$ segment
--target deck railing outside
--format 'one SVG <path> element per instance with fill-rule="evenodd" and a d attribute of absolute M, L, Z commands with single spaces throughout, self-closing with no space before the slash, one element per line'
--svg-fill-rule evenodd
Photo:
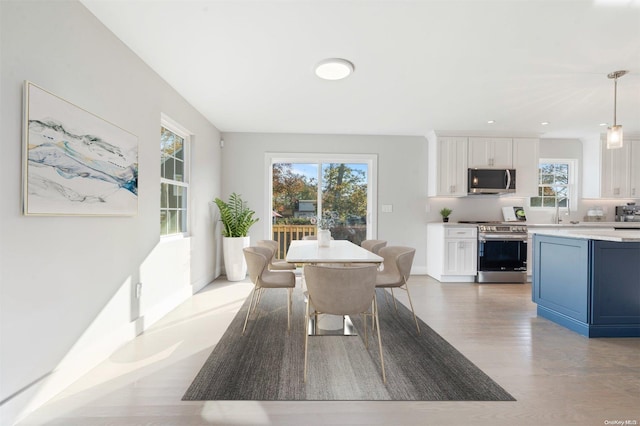
<path fill-rule="evenodd" d="M 285 259 L 287 251 L 292 241 L 297 240 L 301 240 L 306 236 L 313 236 L 317 234 L 317 229 L 316 225 L 294 225 L 272 224 L 273 239 L 279 243 L 276 258 L 281 259 Z M 341 239 L 348 240 L 358 245 L 366 238 L 366 225 L 357 225 L 353 226 L 338 226 L 332 229 L 332 236 L 336 239 Z"/>

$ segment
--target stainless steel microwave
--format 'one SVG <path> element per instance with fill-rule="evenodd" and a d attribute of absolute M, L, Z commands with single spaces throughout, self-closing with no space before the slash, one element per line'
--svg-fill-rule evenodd
<path fill-rule="evenodd" d="M 483 194 L 499 194 L 514 193 L 516 190 L 516 169 L 480 169 L 470 168 L 468 171 L 468 195 Z"/>

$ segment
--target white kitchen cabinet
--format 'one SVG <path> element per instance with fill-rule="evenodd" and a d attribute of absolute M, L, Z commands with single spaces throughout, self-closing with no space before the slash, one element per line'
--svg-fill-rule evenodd
<path fill-rule="evenodd" d="M 464 137 L 438 137 L 429 140 L 429 177 L 428 196 L 467 196 L 467 148 L 468 138 Z"/>
<path fill-rule="evenodd" d="M 631 144 L 626 140 L 622 148 L 614 149 L 606 149 L 606 140 L 602 140 L 601 145 L 601 197 L 606 198 L 627 198 L 630 194 L 630 164 Z"/>
<path fill-rule="evenodd" d="M 470 137 L 468 145 L 468 168 L 475 168 L 506 169 L 513 167 L 512 138 L 478 137 Z"/>
<path fill-rule="evenodd" d="M 630 194 L 629 194 L 631 198 L 640 198 L 640 138 L 635 140 L 629 140 L 630 150 L 631 150 L 630 161 Z"/>
<path fill-rule="evenodd" d="M 433 223 L 427 225 L 427 273 L 441 282 L 473 282 L 477 273 L 477 227 L 473 226 L 466 227 Z"/>
<path fill-rule="evenodd" d="M 539 151 L 539 139 L 535 138 L 513 138 L 513 167 L 516 171 L 516 197 L 529 197 L 538 195 L 538 173 Z"/>

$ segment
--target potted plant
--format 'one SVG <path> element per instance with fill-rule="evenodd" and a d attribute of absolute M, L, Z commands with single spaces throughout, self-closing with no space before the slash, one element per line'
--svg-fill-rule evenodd
<path fill-rule="evenodd" d="M 258 218 L 252 218 L 256 211 L 251 210 L 242 199 L 240 195 L 232 192 L 227 203 L 217 197 L 214 201 L 219 208 L 223 225 L 223 252 L 226 275 L 229 281 L 238 281 L 242 280 L 246 277 L 247 267 L 242 248 L 250 246 L 250 238 L 248 235 L 249 228 L 259 220 Z"/>
<path fill-rule="evenodd" d="M 439 212 L 442 217 L 443 222 L 448 222 L 449 220 L 449 216 L 452 212 L 452 210 L 448 208 L 444 207 Z"/>

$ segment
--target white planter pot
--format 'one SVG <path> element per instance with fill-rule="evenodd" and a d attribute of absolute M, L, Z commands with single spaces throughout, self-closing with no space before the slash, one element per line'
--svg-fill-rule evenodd
<path fill-rule="evenodd" d="M 229 281 L 239 281 L 245 279 L 247 272 L 247 265 L 244 255 L 243 248 L 250 246 L 250 237 L 223 237 L 223 253 L 226 276 Z"/>

